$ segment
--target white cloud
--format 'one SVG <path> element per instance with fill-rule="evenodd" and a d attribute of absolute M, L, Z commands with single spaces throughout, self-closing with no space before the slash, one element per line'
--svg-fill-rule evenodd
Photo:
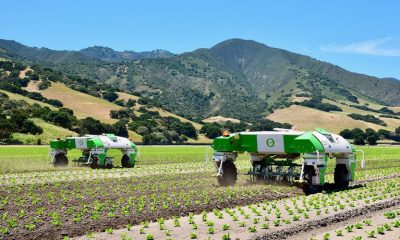
<path fill-rule="evenodd" d="M 379 56 L 400 56 L 400 48 L 387 47 L 388 43 L 394 38 L 388 37 L 385 38 L 377 39 L 360 42 L 352 43 L 345 45 L 340 45 L 330 44 L 321 46 L 321 50 L 328 52 L 353 53 L 358 54 L 363 54 Z"/>

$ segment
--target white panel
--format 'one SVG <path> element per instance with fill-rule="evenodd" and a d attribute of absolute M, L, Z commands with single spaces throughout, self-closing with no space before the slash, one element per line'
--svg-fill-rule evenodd
<path fill-rule="evenodd" d="M 75 145 L 77 149 L 87 149 L 87 141 L 88 137 L 76 137 L 75 140 Z"/>
<path fill-rule="evenodd" d="M 274 133 L 273 134 L 269 133 L 259 133 L 261 134 L 257 134 L 257 148 L 259 152 L 272 153 L 284 153 L 283 133 L 278 134 Z"/>
<path fill-rule="evenodd" d="M 125 149 L 127 148 L 131 148 L 130 142 L 129 139 L 120 137 L 116 137 L 116 141 L 115 142 L 110 139 L 109 137 L 102 135 L 99 136 L 99 137 L 103 143 L 105 148 L 121 148 Z"/>
<path fill-rule="evenodd" d="M 350 146 L 349 142 L 339 135 L 335 134 L 329 134 L 333 137 L 332 138 L 333 141 L 331 141 L 321 133 L 315 131 L 313 134 L 322 144 L 324 148 L 326 153 L 333 153 L 331 154 L 340 153 L 351 153 L 352 151 L 351 144 Z"/>

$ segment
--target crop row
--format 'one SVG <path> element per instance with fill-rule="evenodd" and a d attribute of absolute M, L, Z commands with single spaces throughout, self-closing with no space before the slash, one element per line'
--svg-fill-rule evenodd
<path fill-rule="evenodd" d="M 127 239 L 180 239 L 184 238 L 201 239 L 245 239 L 250 237 L 255 234 L 262 236 L 274 232 L 279 234 L 280 230 L 287 229 L 302 223 L 325 218 L 340 213 L 344 213 L 350 210 L 378 203 L 389 199 L 398 198 L 400 195 L 400 178 L 385 180 L 377 182 L 368 183 L 365 187 L 327 194 L 322 193 L 308 196 L 297 196 L 281 200 L 265 201 L 245 206 L 238 206 L 234 208 L 214 209 L 208 212 L 204 212 L 200 214 L 190 214 L 184 217 L 177 216 L 168 220 L 160 218 L 153 222 L 144 222 L 136 226 L 128 225 L 123 229 L 116 230 L 109 227 L 104 228 L 104 233 L 95 234 L 89 233 L 81 239 L 89 238 L 94 236 L 98 239 L 108 239 L 112 234 L 114 238 Z M 365 221 L 363 225 L 357 224 L 352 225 L 353 230 L 371 222 Z M 390 223 L 390 226 L 397 226 L 397 223 Z"/>
<path fill-rule="evenodd" d="M 49 147 L 45 146 L 39 147 L 14 147 L 0 146 L 0 174 L 11 173 L 46 171 L 62 171 L 77 170 L 82 169 L 71 162 L 68 168 L 64 169 L 56 169 L 50 164 Z M 192 163 L 204 163 L 206 155 L 207 154 L 210 161 L 211 159 L 212 149 L 208 146 L 141 146 L 139 149 L 140 153 L 138 166 L 161 164 Z M 383 167 L 391 165 L 395 166 L 399 166 L 399 160 L 400 148 L 390 147 L 360 147 L 358 148 L 364 150 L 367 161 L 367 167 Z M 119 166 L 121 157 L 121 152 L 116 150 L 111 150 L 109 155 L 114 158 L 115 166 Z M 70 161 L 80 156 L 80 151 L 76 150 L 71 150 L 68 154 Z M 241 154 L 238 161 L 248 162 L 249 158 L 248 154 Z M 361 155 L 357 154 L 359 160 Z"/>
<path fill-rule="evenodd" d="M 346 224 L 332 231 L 329 231 L 322 233 L 315 237 L 311 237 L 310 240 L 314 240 L 347 239 L 357 240 L 370 239 L 396 239 L 400 234 L 400 209 L 396 209 L 392 210 L 389 210 L 374 216 L 366 218 Z"/>
<path fill-rule="evenodd" d="M 81 181 L 69 181 L 50 183 L 46 182 L 33 184 L 23 184 L 3 186 L 0 192 L 0 208 L 2 215 L 0 221 L 1 237 L 17 234 L 23 238 L 29 236 L 43 237 L 42 233 L 58 235 L 63 231 L 73 228 L 77 225 L 82 226 L 82 230 L 74 230 L 75 234 L 83 233 L 91 229 L 101 230 L 102 225 L 116 226 L 120 224 L 135 223 L 161 217 L 169 217 L 212 209 L 216 206 L 226 207 L 244 204 L 251 202 L 284 197 L 299 193 L 300 189 L 288 187 L 276 187 L 265 185 L 248 185 L 247 178 L 240 177 L 237 186 L 228 188 L 217 187 L 215 177 L 210 173 L 198 173 L 175 174 L 169 175 L 151 175 L 143 177 L 96 179 Z"/>

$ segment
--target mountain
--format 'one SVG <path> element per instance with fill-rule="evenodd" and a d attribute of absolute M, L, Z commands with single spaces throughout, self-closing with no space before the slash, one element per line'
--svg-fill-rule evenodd
<path fill-rule="evenodd" d="M 157 101 L 166 109 L 179 115 L 198 121 L 207 117 L 219 115 L 249 121 L 258 119 L 278 109 L 285 108 L 293 104 L 292 100 L 298 96 L 320 96 L 320 98 L 362 106 L 358 98 L 386 105 L 400 105 L 400 81 L 388 78 L 379 78 L 351 72 L 332 64 L 317 60 L 310 57 L 275 48 L 251 40 L 231 39 L 222 42 L 208 49 L 204 48 L 182 54 L 165 56 L 156 51 L 153 55 L 160 57 L 139 58 L 140 54 L 128 51 L 122 52 L 117 52 L 109 48 L 95 47 L 84 49 L 78 52 L 56 51 L 58 53 L 48 54 L 51 50 L 42 48 L 38 49 L 26 47 L 26 51 L 11 44 L 0 40 L 0 48 L 7 52 L 9 57 L 23 57 L 33 62 L 45 64 L 64 73 L 71 75 L 79 75 L 84 78 L 110 84 L 124 90 L 128 90 Z M 53 56 L 64 52 L 68 57 L 61 61 Z M 139 61 L 128 61 L 134 59 Z"/>
<path fill-rule="evenodd" d="M 43 48 L 29 47 L 12 40 L 4 40 L 0 39 L 0 49 L 3 49 L 3 51 L 0 51 L 0 56 L 13 59 L 20 60 L 26 60 L 34 62 L 40 62 L 63 63 L 73 63 L 87 61 L 91 59 L 77 52 L 73 51 L 60 51 L 52 50 L 47 48 Z"/>
<path fill-rule="evenodd" d="M 107 47 L 95 46 L 80 50 L 79 52 L 84 55 L 91 58 L 104 61 L 111 62 L 129 61 L 141 59 L 152 58 L 165 58 L 172 57 L 174 54 L 165 50 L 157 49 L 152 51 L 142 52 L 127 51 L 119 52 Z"/>
<path fill-rule="evenodd" d="M 129 61 L 148 58 L 165 58 L 173 56 L 174 54 L 165 50 L 158 49 L 151 51 L 141 52 L 127 51 L 119 52 L 107 47 L 96 46 L 83 49 L 79 51 L 60 51 L 43 48 L 29 47 L 15 41 L 0 39 L 0 48 L 7 52 L 0 52 L 0 56 L 10 57 L 15 59 L 32 61 L 36 63 L 45 62 L 49 62 L 55 64 L 67 64 L 81 62 L 86 62 L 101 61 L 114 62 Z"/>

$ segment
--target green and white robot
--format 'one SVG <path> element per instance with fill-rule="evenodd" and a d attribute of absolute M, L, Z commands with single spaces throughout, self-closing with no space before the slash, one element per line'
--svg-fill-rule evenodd
<path fill-rule="evenodd" d="M 221 186 L 235 185 L 237 178 L 237 169 L 235 165 L 235 161 L 239 153 L 249 152 L 250 156 L 250 160 L 252 164 L 252 170 L 247 173 L 252 176 L 252 180 L 264 180 L 268 181 L 285 180 L 292 182 L 297 181 L 302 183 L 303 190 L 307 194 L 314 193 L 322 190 L 325 180 L 325 175 L 328 161 L 332 158 L 336 160 L 334 175 L 335 186 L 339 188 L 344 188 L 348 186 L 350 181 L 354 181 L 355 177 L 356 155 L 356 149 L 347 141 L 339 135 L 331 133 L 319 128 L 314 131 L 308 132 L 302 132 L 285 129 L 273 129 L 276 131 L 243 132 L 230 134 L 226 132 L 223 136 L 215 138 L 211 147 L 214 149 L 213 159 L 216 167 L 218 180 Z M 362 167 L 366 164 L 363 158 Z"/>
<path fill-rule="evenodd" d="M 102 135 L 88 135 L 81 137 L 70 137 L 63 139 L 52 140 L 50 143 L 52 162 L 55 167 L 68 166 L 68 162 L 67 151 L 73 149 L 78 149 L 82 150 L 82 156 L 75 161 L 77 162 L 89 165 L 92 168 L 113 168 L 113 159 L 107 156 L 108 149 L 118 149 L 122 151 L 121 166 L 126 168 L 130 168 L 134 167 L 137 154 L 137 148 L 135 144 L 128 139 L 123 137 L 119 137 L 112 134 L 104 134 Z"/>

